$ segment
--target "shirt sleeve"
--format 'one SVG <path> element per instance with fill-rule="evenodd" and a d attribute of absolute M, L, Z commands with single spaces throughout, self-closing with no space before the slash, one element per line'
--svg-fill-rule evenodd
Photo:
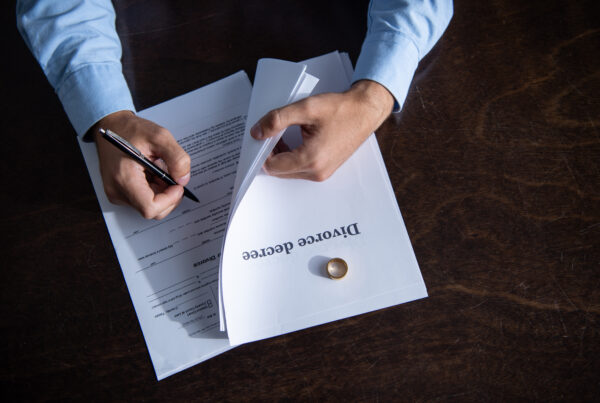
<path fill-rule="evenodd" d="M 107 115 L 120 110 L 135 110 L 130 92 L 122 72 L 121 59 L 121 46 L 115 27 L 115 13 L 110 0 L 18 0 L 17 5 L 17 26 L 26 43 L 41 66 L 50 83 L 55 90 L 77 134 L 81 137 L 96 122 Z"/>
<path fill-rule="evenodd" d="M 376 81 L 388 89 L 395 99 L 394 113 L 399 111 L 405 101 L 411 81 L 420 60 L 428 53 L 438 40 L 448 25 L 453 13 L 453 7 L 452 0 L 372 0 L 369 6 L 368 15 L 368 30 L 356 66 L 352 82 L 365 79 Z"/>

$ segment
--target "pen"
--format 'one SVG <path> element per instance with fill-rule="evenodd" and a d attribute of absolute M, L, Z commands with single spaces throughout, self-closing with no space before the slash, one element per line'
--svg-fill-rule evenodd
<path fill-rule="evenodd" d="M 177 185 L 177 182 L 166 172 L 156 165 L 146 157 L 134 146 L 126 140 L 110 130 L 100 128 L 99 131 L 106 140 L 118 148 L 147 169 L 153 174 L 166 183 L 170 185 Z M 184 186 L 184 195 L 195 202 L 199 202 L 196 196 Z"/>

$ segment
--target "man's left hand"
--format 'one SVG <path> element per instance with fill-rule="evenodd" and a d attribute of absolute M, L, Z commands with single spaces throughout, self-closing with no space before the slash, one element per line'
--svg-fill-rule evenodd
<path fill-rule="evenodd" d="M 378 82 L 363 80 L 357 82 L 345 93 L 328 93 L 312 96 L 295 103 L 273 110 L 267 114 L 252 127 L 251 134 L 255 139 L 263 139 L 274 136 L 292 125 L 299 125 L 301 129 L 303 144 L 291 151 L 281 144 L 277 148 L 279 152 L 272 153 L 266 161 L 264 167 L 268 174 L 283 178 L 295 178 L 322 181 L 331 176 L 354 152 L 368 137 L 371 133 L 379 127 L 392 111 L 394 99 L 390 92 Z"/>

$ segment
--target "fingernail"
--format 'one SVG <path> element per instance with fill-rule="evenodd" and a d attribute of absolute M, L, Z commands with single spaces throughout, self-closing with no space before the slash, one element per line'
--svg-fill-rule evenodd
<path fill-rule="evenodd" d="M 177 180 L 177 183 L 183 186 L 184 186 L 189 182 L 190 178 L 190 173 L 187 174 Z"/>
<path fill-rule="evenodd" d="M 251 128 L 250 132 L 252 136 L 256 139 L 262 139 L 263 137 L 262 129 L 258 123 L 257 123 Z"/>

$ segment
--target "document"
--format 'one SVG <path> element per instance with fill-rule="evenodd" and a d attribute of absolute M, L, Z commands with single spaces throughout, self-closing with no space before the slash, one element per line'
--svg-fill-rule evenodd
<path fill-rule="evenodd" d="M 201 200 L 199 204 L 185 198 L 168 217 L 160 221 L 144 220 L 132 207 L 112 205 L 104 194 L 95 144 L 79 142 L 157 375 L 159 380 L 244 343 L 262 339 L 424 297 L 427 293 L 375 137 L 371 136 L 329 180 L 319 183 L 302 180 L 279 179 L 265 175 L 261 167 L 281 136 L 292 149 L 301 143 L 299 128 L 293 127 L 266 141 L 255 141 L 249 134 L 250 127 L 268 111 L 316 93 L 346 90 L 353 70 L 346 54 L 335 52 L 299 63 L 262 58 L 258 64 L 253 88 L 243 71 L 202 88 L 140 112 L 141 116 L 166 127 L 191 157 L 191 180 L 187 187 Z M 331 280 L 325 273 L 325 263 L 336 256 L 348 262 L 349 272 L 342 280 Z"/>
<path fill-rule="evenodd" d="M 116 252 L 159 380 L 230 349 L 227 335 L 219 330 L 218 276 L 220 255 L 246 118 L 251 91 L 251 85 L 246 73 L 240 72 L 227 78 L 139 113 L 139 115 L 168 128 L 191 157 L 191 179 L 188 187 L 200 200 L 200 204 L 184 198 L 180 206 L 162 221 L 145 220 L 130 207 L 113 205 L 108 200 L 103 190 L 95 144 L 79 142 Z"/>
<path fill-rule="evenodd" d="M 375 136 L 373 135 L 325 182 L 275 178 L 260 172 L 244 179 L 247 183 L 245 193 L 233 193 L 235 208 L 231 213 L 225 240 L 221 266 L 222 301 L 228 337 L 233 346 L 293 331 L 425 297 L 427 292 L 403 222 Z M 319 79 L 313 93 L 342 92 L 349 87 L 352 68 L 347 55 L 336 52 L 301 62 L 307 66 L 306 72 Z M 256 141 L 249 135 L 249 128 L 273 107 L 267 104 L 254 115 L 249 114 L 242 146 L 242 158 L 246 157 Z M 335 257 L 344 259 L 349 266 L 348 274 L 341 280 L 330 280 L 325 271 L 326 262 Z M 297 142 L 297 137 L 288 139 L 286 133 L 283 140 L 289 143 Z M 236 182 L 244 172 L 238 169 Z M 261 78 L 257 73 L 255 89 Z"/>

